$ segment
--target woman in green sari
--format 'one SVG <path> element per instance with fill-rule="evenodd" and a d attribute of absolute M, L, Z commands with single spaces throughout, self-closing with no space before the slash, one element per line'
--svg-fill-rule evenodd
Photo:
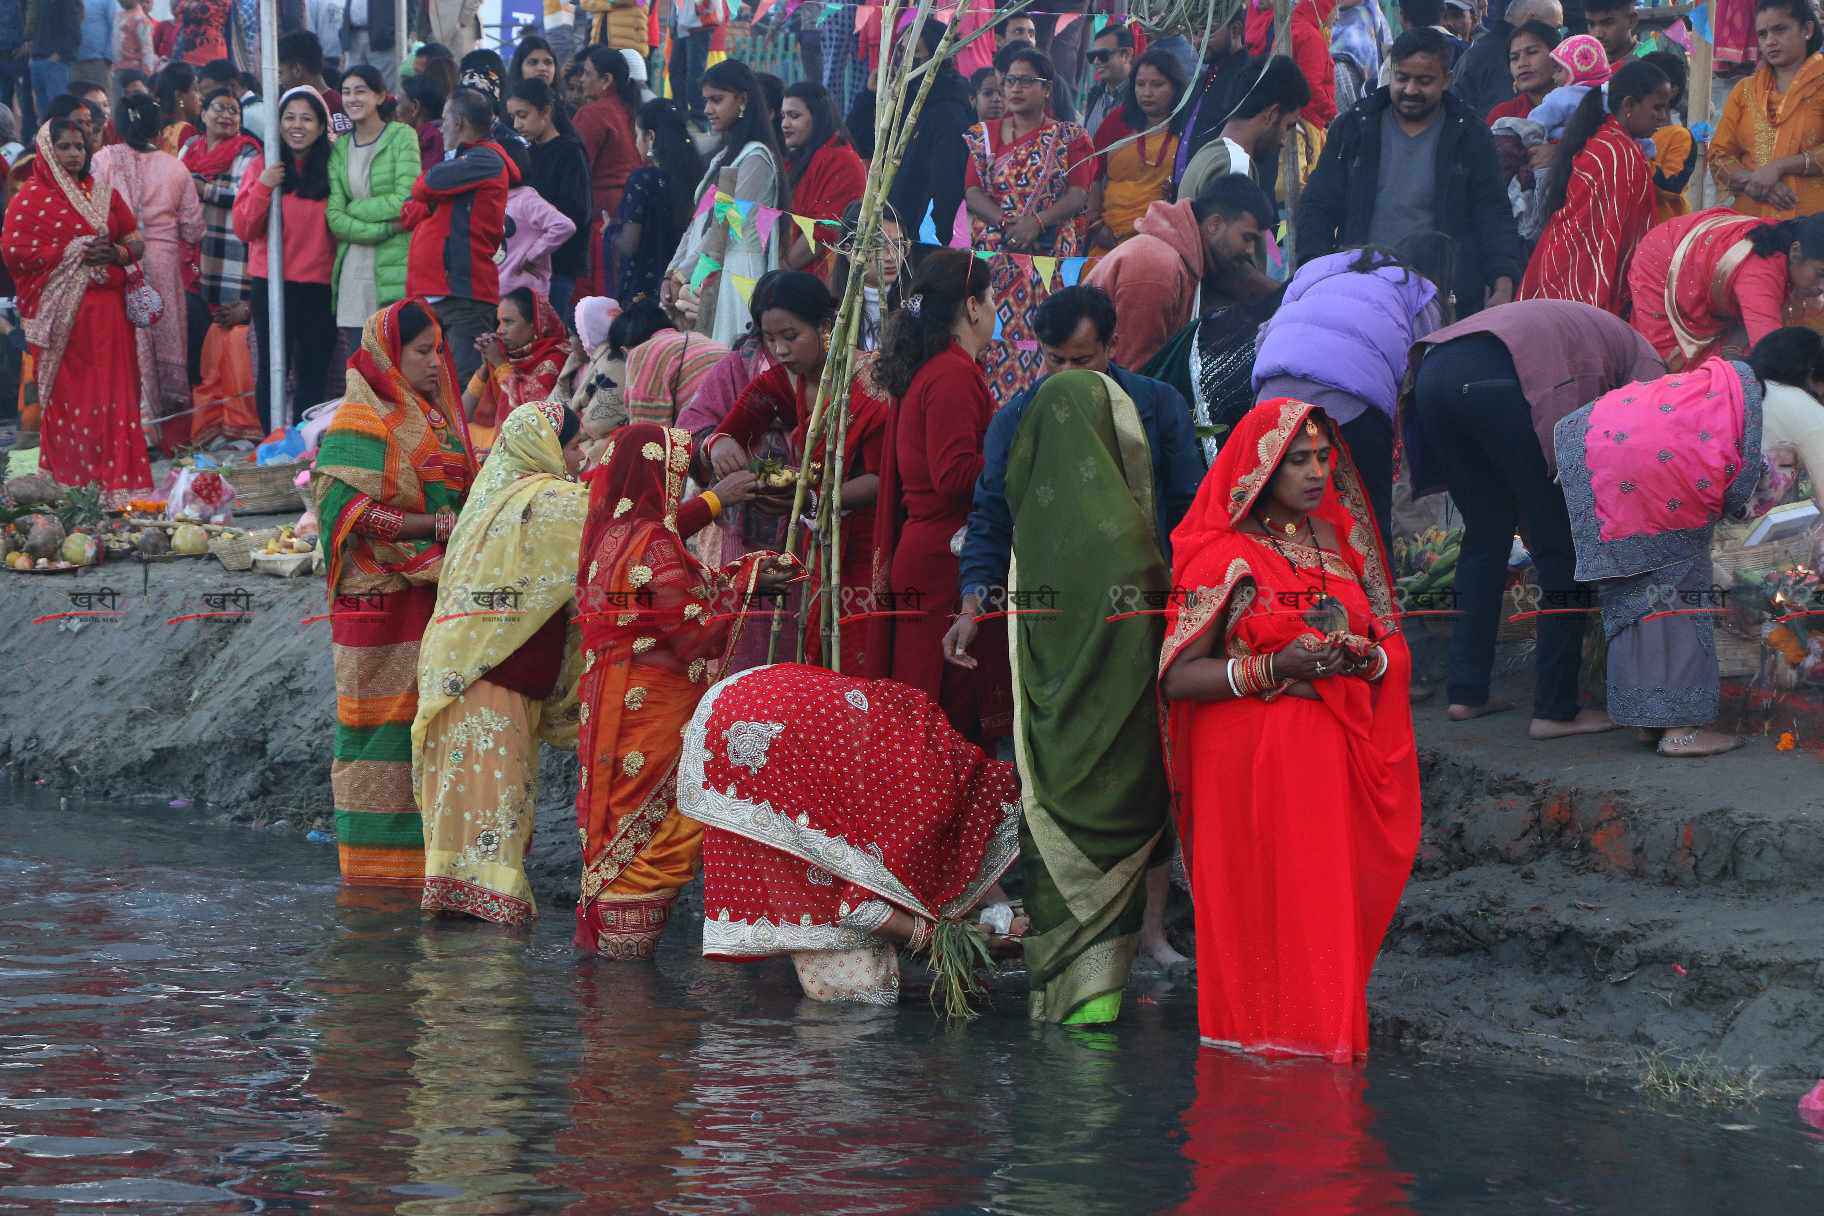
<path fill-rule="evenodd" d="M 1114 1020 L 1140 936 L 1146 868 L 1170 839 L 1166 832 L 1169 797 L 1161 753 L 1154 674 L 1163 638 L 1163 608 L 1170 578 L 1155 532 L 1151 456 L 1136 408 L 1112 379 L 1099 373 L 1069 370 L 1047 378 L 1021 420 L 1009 455 L 1005 494 L 1015 523 L 1010 581 L 1015 754 L 1023 790 L 1021 848 L 1030 931 L 1024 940 L 1032 1019 L 1075 1025 Z M 1085 537 L 1094 538 L 1102 556 L 1094 564 L 1081 561 Z"/>

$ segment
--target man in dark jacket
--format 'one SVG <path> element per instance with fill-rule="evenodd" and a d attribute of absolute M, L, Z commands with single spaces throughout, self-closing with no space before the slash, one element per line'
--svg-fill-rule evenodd
<path fill-rule="evenodd" d="M 1295 252 L 1301 262 L 1349 247 L 1370 244 L 1393 248 L 1410 235 L 1435 229 L 1457 240 L 1456 308 L 1459 316 L 1510 300 L 1522 271 L 1522 251 L 1488 128 L 1459 100 L 1446 94 L 1446 51 L 1443 36 L 1427 28 L 1404 32 L 1392 47 L 1393 83 L 1376 90 L 1332 123 L 1318 164 L 1298 202 Z"/>
<path fill-rule="evenodd" d="M 401 225 L 412 232 L 408 260 L 407 295 L 428 297 L 435 307 L 462 388 L 483 361 L 475 340 L 495 329 L 499 289 L 495 257 L 505 235 L 507 194 L 521 176 L 500 145 L 493 142 L 494 110 L 488 98 L 473 89 L 458 89 L 447 104 L 444 121 L 446 144 L 457 149 L 456 156 L 432 166 L 418 180 L 401 214 Z"/>
<path fill-rule="evenodd" d="M 962 204 L 968 151 L 961 135 L 977 121 L 967 83 L 948 61 L 941 66 L 916 123 L 888 198 L 903 230 L 908 236 L 918 233 L 928 211 L 932 215 L 937 244 L 946 245 L 952 240 L 953 223 Z M 927 60 L 944 32 L 942 23 L 926 21 L 914 57 L 921 62 Z"/>
<path fill-rule="evenodd" d="M 1491 12 L 1489 22 L 1457 64 L 1451 89 L 1475 115 L 1486 120 L 1489 110 L 1515 96 L 1508 58 L 1508 43 L 1515 31 L 1527 22 L 1536 20 L 1555 29 L 1564 24 L 1560 0 L 1513 0 L 1498 18 Z"/>

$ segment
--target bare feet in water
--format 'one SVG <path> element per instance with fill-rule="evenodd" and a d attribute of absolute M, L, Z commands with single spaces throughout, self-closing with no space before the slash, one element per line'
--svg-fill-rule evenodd
<path fill-rule="evenodd" d="M 1660 755 L 1670 757 L 1698 758 L 1716 755 L 1736 749 L 1744 743 L 1740 737 L 1696 727 L 1667 729 L 1656 748 Z"/>
<path fill-rule="evenodd" d="M 1188 958 L 1173 948 L 1163 936 L 1149 941 L 1144 936 L 1140 945 L 1140 951 L 1163 968 L 1169 969 L 1189 962 Z"/>
<path fill-rule="evenodd" d="M 1512 703 L 1492 701 L 1478 706 L 1472 706 L 1454 703 L 1450 704 L 1447 709 L 1447 716 L 1451 721 L 1462 722 L 1508 711 L 1513 708 Z"/>
<path fill-rule="evenodd" d="M 1529 737 L 1535 740 L 1546 740 L 1586 734 L 1600 733 L 1617 729 L 1617 724 L 1613 722 L 1605 712 L 1591 707 L 1579 711 L 1573 719 L 1566 721 L 1534 718 L 1529 725 L 1528 731 Z"/>

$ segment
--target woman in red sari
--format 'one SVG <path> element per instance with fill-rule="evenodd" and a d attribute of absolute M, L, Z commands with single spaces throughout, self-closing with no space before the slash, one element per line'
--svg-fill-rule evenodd
<path fill-rule="evenodd" d="M 1002 78 L 1007 116 L 997 121 L 977 124 L 963 135 L 970 152 L 965 178 L 965 202 L 972 219 L 974 248 L 994 251 L 993 288 L 1001 329 L 984 361 L 991 390 L 998 404 L 1005 404 L 1044 374 L 1030 317 L 1051 289 L 1032 265 L 1031 256 L 1070 257 L 1084 252 L 1085 213 L 1097 171 L 1094 145 L 1082 127 L 1052 119 L 1049 107 L 1054 72 L 1049 58 L 1035 49 L 1013 51 Z"/>
<path fill-rule="evenodd" d="M 1004 618 L 989 622 L 974 651 L 980 665 L 972 670 L 943 661 L 942 639 L 962 602 L 960 560 L 953 542 L 966 526 L 976 483 L 984 466 L 984 437 L 995 407 L 977 359 L 988 344 L 996 322 L 988 269 L 966 250 L 941 250 L 927 256 L 903 304 L 887 319 L 878 370 L 882 385 L 895 397 L 887 428 L 875 537 L 874 602 L 882 612 L 869 619 L 870 673 L 919 687 L 939 702 L 958 731 L 975 743 L 1010 731 L 1012 707 Z"/>
<path fill-rule="evenodd" d="M 54 119 L 39 128 L 32 174 L 8 205 L 0 251 L 14 281 L 43 413 L 40 426 L 41 468 L 57 482 L 75 487 L 96 483 L 116 502 L 153 486 L 141 418 L 139 368 L 135 334 L 126 313 L 126 266 L 140 259 L 145 249 L 126 201 L 90 177 L 87 147 L 82 130 L 68 119 Z M 167 301 L 165 307 L 182 307 L 182 301 Z"/>
<path fill-rule="evenodd" d="M 720 575 L 705 569 L 684 544 L 721 511 L 751 494 L 755 475 L 739 469 L 687 503 L 683 497 L 693 447 L 687 431 L 636 423 L 613 431 L 600 463 L 586 475 L 591 497 L 583 532 L 577 592 L 583 661 L 578 749 L 581 766 L 576 805 L 583 850 L 581 896 L 576 911 L 576 946 L 614 958 L 650 958 L 666 923 L 675 894 L 696 872 L 703 827 L 677 813 L 677 771 L 683 727 L 711 682 L 743 617 L 735 599 L 778 584 L 778 554 L 751 553 Z"/>
<path fill-rule="evenodd" d="M 1625 317 L 1628 307 L 1626 267 L 1635 247 L 1653 224 L 1655 197 L 1652 164 L 1639 144 L 1668 123 L 1672 86 L 1660 67 L 1642 60 L 1631 60 L 1612 77 L 1606 91 L 1592 88 L 1565 130 L 1544 189 L 1544 227 L 1518 292 L 1519 299 L 1546 298 L 1582 302 Z"/>
<path fill-rule="evenodd" d="M 790 428 L 788 441 L 795 465 L 805 451 L 809 416 L 824 369 L 837 304 L 821 280 L 805 272 L 781 271 L 766 275 L 754 289 L 753 304 L 763 342 L 774 363 L 750 382 L 706 443 L 704 458 L 718 477 L 749 467 L 750 451 L 776 423 Z M 870 586 L 874 562 L 875 518 L 888 408 L 884 389 L 875 381 L 872 356 L 857 356 L 849 394 L 849 419 L 843 441 L 843 471 L 839 618 L 867 610 L 858 606 Z M 814 580 L 807 589 L 813 609 L 806 618 L 804 655 L 810 661 L 820 662 L 824 604 Z M 866 654 L 864 626 L 855 623 L 839 627 L 842 670 L 862 671 Z M 836 420 L 831 415 L 811 457 L 822 465 Z M 788 510 L 792 490 L 784 489 L 763 500 L 775 510 Z M 807 544 L 811 538 L 802 526 L 797 534 Z"/>
<path fill-rule="evenodd" d="M 1192 507 L 1173 535 L 1174 585 L 1187 591 L 1170 604 L 1159 686 L 1168 711 L 1167 760 L 1195 907 L 1202 1041 L 1262 1053 L 1314 1054 L 1344 1063 L 1367 1052 L 1367 980 L 1417 850 L 1420 802 L 1416 752 L 1408 698 L 1410 655 L 1397 628 L 1390 575 L 1371 508 L 1352 460 L 1323 412 L 1303 402 L 1279 399 L 1258 404 L 1227 438 Z"/>
<path fill-rule="evenodd" d="M 1640 243 L 1627 273 L 1633 308 L 1631 323 L 1664 359 L 1669 371 L 1679 371 L 1718 354 L 1744 359 L 1749 348 L 1786 323 L 1789 300 L 1815 295 L 1824 280 L 1824 214 L 1774 223 L 1745 216 L 1726 208 L 1714 208 L 1673 219 L 1652 229 Z"/>
<path fill-rule="evenodd" d="M 782 664 L 735 673 L 707 692 L 686 729 L 678 784 L 681 810 L 704 827 L 704 957 L 746 961 L 789 952 L 807 996 L 815 1000 L 894 1004 L 900 987 L 896 946 L 918 952 L 929 945 L 938 918 L 963 919 L 988 897 L 1018 854 L 1019 786 L 1014 769 L 958 737 L 929 698 L 912 688 L 799 665 Z"/>
<path fill-rule="evenodd" d="M 790 192 L 790 212 L 818 221 L 818 248 L 813 248 L 796 225 L 785 226 L 789 241 L 782 264 L 785 268 L 806 270 L 827 281 L 830 274 L 837 228 L 823 223 L 836 224 L 850 205 L 862 198 L 867 170 L 849 141 L 829 91 L 818 83 L 805 81 L 787 86 L 779 118 L 786 156 L 786 179 Z"/>
<path fill-rule="evenodd" d="M 549 299 L 525 286 L 504 294 L 497 305 L 498 328 L 476 340 L 485 361 L 471 379 L 464 396 L 464 408 L 470 419 L 470 432 L 477 447 L 478 457 L 483 459 L 499 426 L 518 405 L 550 399 L 573 346 L 569 335 Z"/>

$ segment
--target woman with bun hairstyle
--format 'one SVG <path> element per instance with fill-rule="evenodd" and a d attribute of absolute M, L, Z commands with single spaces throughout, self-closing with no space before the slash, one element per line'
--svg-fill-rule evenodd
<path fill-rule="evenodd" d="M 966 250 L 940 250 L 925 259 L 902 303 L 886 320 L 876 376 L 893 401 L 888 413 L 875 521 L 874 594 L 883 604 L 890 592 L 900 615 L 870 617 L 868 655 L 872 674 L 920 687 L 941 704 L 954 726 L 972 742 L 1005 733 L 1010 722 L 1004 644 L 985 636 L 974 650 L 984 660 L 946 663 L 941 644 L 960 604 L 960 563 L 951 541 L 966 524 L 975 485 L 984 465 L 983 442 L 995 406 L 978 360 L 995 330 L 989 268 Z"/>

